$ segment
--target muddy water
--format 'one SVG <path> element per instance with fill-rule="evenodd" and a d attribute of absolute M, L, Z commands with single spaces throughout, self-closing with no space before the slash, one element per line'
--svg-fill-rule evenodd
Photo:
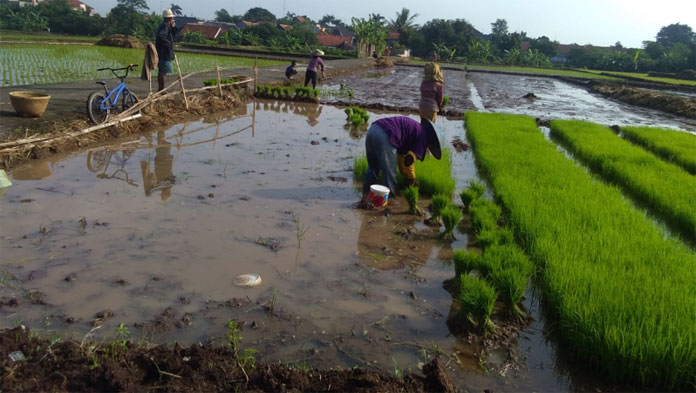
<path fill-rule="evenodd" d="M 466 232 L 458 231 L 453 246 L 436 240 L 439 230 L 427 227 L 405 213 L 408 204 L 397 197 L 392 216 L 350 209 L 359 196 L 351 171 L 353 157 L 364 153 L 363 142 L 343 128 L 346 115 L 334 107 L 262 102 L 249 105 L 238 114 L 153 130 L 151 134 L 49 161 L 39 161 L 11 172 L 13 184 L 0 200 L 0 283 L 0 326 L 7 327 L 20 323 L 80 339 L 96 325 L 95 337 L 112 337 L 120 322 L 127 325 L 134 338 L 155 342 L 220 342 L 229 318 L 243 322 L 243 346 L 257 349 L 262 360 L 287 362 L 302 367 L 371 367 L 391 373 L 412 370 L 437 351 L 444 353 L 458 386 L 466 390 L 525 391 L 566 391 L 596 385 L 572 373 L 545 335 L 538 301 L 530 292 L 526 306 L 536 318 L 509 347 L 488 351 L 450 332 L 447 322 L 453 298 L 442 286 L 452 276 L 451 249 L 465 247 L 469 240 Z M 477 176 L 471 152 L 454 153 L 453 168 L 459 189 Z M 464 138 L 462 121 L 437 120 L 449 142 L 456 136 Z M 236 287 L 233 278 L 247 272 L 261 275 L 262 284 L 252 288 Z M 372 120 L 388 115 L 371 113 Z"/>
<path fill-rule="evenodd" d="M 485 109 L 491 111 L 523 114 L 548 119 L 568 118 L 586 120 L 607 125 L 638 125 L 677 128 L 688 130 L 696 129 L 696 121 L 668 114 L 655 110 L 633 106 L 604 98 L 590 93 L 584 89 L 555 79 L 549 78 L 482 73 L 469 73 L 471 80 L 482 98 Z M 524 98 L 529 93 L 535 94 L 536 98 Z"/>
<path fill-rule="evenodd" d="M 354 91 L 352 102 L 358 104 L 380 103 L 390 107 L 411 108 L 417 110 L 420 98 L 420 92 L 419 88 L 423 77 L 423 68 L 401 67 L 397 66 L 389 69 L 373 69 L 331 79 L 327 81 L 327 87 L 336 91 L 342 83 L 345 89 Z M 450 96 L 451 102 L 445 109 L 463 112 L 475 108 L 469 98 L 469 91 L 464 72 L 445 71 L 444 95 Z M 327 102 L 350 101 L 344 96 L 327 97 Z"/>
<path fill-rule="evenodd" d="M 564 118 L 587 120 L 607 125 L 641 125 L 666 127 L 692 131 L 696 131 L 696 120 L 683 118 L 658 111 L 634 106 L 615 101 L 593 94 L 582 88 L 551 78 L 498 74 L 444 70 L 444 94 L 451 97 L 451 104 L 446 108 L 462 112 L 468 110 L 484 110 L 498 112 L 518 113 L 550 120 Z M 419 89 L 423 71 L 419 68 L 397 66 L 386 70 L 375 69 L 328 80 L 327 87 L 337 92 L 342 82 L 345 89 L 354 91 L 353 103 L 358 104 L 380 103 L 392 107 L 418 109 Z M 328 102 L 351 101 L 344 96 L 326 97 Z M 536 98 L 524 98 L 530 92 Z"/>

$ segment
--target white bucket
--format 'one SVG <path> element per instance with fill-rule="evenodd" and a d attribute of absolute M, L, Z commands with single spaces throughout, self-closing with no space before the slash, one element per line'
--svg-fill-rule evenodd
<path fill-rule="evenodd" d="M 382 207 L 387 205 L 390 189 L 387 187 L 380 185 L 376 184 L 370 186 L 370 191 L 368 195 L 368 198 L 374 206 L 378 207 Z"/>

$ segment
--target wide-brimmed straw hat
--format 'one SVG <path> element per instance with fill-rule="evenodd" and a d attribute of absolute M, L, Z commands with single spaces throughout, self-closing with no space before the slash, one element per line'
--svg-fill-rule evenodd
<path fill-rule="evenodd" d="M 174 14 L 171 9 L 168 8 L 163 10 L 163 15 L 162 13 L 163 18 L 174 18 L 175 15 Z"/>
<path fill-rule="evenodd" d="M 316 49 L 313 54 L 315 56 L 323 56 L 324 54 L 324 52 L 322 50 L 318 49 Z"/>
<path fill-rule="evenodd" d="M 440 135 L 442 134 L 438 127 L 434 123 L 428 119 L 423 119 L 425 120 L 421 123 L 428 136 L 428 148 L 433 156 L 434 157 L 439 160 L 441 157 L 441 139 Z"/>

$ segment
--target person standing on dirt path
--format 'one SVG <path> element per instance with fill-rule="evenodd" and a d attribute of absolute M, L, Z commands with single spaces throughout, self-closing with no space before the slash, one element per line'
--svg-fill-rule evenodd
<path fill-rule="evenodd" d="M 325 64 L 320 56 L 324 56 L 324 52 L 319 49 L 315 50 L 309 63 L 306 70 L 304 87 L 307 86 L 311 80 L 313 88 L 316 88 L 317 76 L 318 69 L 320 66 L 322 74 L 322 79 L 324 76 Z"/>
<path fill-rule="evenodd" d="M 424 160 L 428 150 L 437 159 L 441 159 L 441 151 L 440 132 L 433 122 L 427 119 L 420 122 L 404 116 L 398 116 L 380 119 L 372 123 L 366 135 L 365 142 L 368 165 L 364 180 L 362 191 L 362 199 L 358 202 L 357 207 L 362 208 L 370 208 L 368 197 L 370 186 L 377 183 L 380 173 L 382 177 L 381 184 L 389 188 L 391 193 L 395 195 L 397 186 L 396 180 L 397 154 L 404 155 L 405 159 L 403 164 L 405 168 L 399 166 L 399 170 L 406 176 L 410 185 L 417 185 L 414 166 L 415 159 Z M 407 174 L 403 171 L 407 168 Z"/>
<path fill-rule="evenodd" d="M 173 73 L 174 49 L 174 38 L 178 32 L 174 20 L 174 15 L 170 8 L 163 10 L 163 21 L 158 28 L 156 36 L 156 40 L 155 44 L 159 60 L 158 71 L 158 91 L 165 89 L 166 75 Z"/>

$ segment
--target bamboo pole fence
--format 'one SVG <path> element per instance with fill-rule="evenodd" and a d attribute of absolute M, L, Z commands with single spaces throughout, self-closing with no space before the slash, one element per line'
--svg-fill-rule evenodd
<path fill-rule="evenodd" d="M 184 94 L 188 110 L 188 101 L 186 98 L 186 93 L 193 93 L 218 88 L 221 92 L 223 87 L 240 85 L 252 82 L 252 78 L 247 78 L 240 81 L 222 84 L 218 82 L 218 86 L 207 86 L 200 88 L 190 89 L 186 90 L 182 81 L 194 75 L 211 71 L 209 69 L 204 71 L 194 72 L 184 75 L 180 75 L 179 79 L 162 90 L 152 94 L 116 116 L 110 121 L 81 130 L 62 134 L 57 136 L 53 135 L 46 136 L 39 135 L 12 141 L 0 143 L 0 153 L 4 153 L 19 149 L 21 147 L 32 147 L 36 145 L 51 143 L 61 139 L 72 138 L 138 118 L 142 116 L 139 112 L 145 107 L 153 103 L 180 93 Z M 167 92 L 177 84 L 181 85 L 182 91 Z M 219 72 L 226 68 L 215 67 L 218 74 L 218 81 L 220 82 Z"/>

